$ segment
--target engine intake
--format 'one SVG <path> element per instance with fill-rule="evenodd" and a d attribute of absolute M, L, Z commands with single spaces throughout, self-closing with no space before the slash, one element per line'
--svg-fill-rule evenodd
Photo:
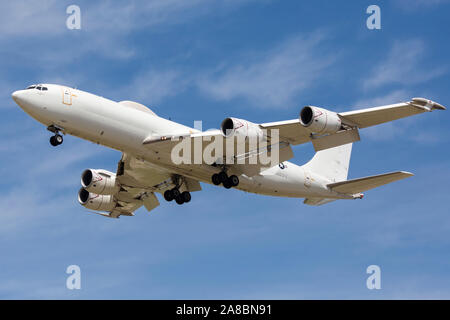
<path fill-rule="evenodd" d="M 299 120 L 302 126 L 306 127 L 312 133 L 317 133 L 322 134 L 326 133 L 331 134 L 335 133 L 341 129 L 342 125 L 341 120 L 336 112 L 329 111 L 325 109 L 312 106 L 305 106 L 301 111 L 299 116 Z"/>
<path fill-rule="evenodd" d="M 260 140 L 264 139 L 264 133 L 258 124 L 253 123 L 246 120 L 234 118 L 227 118 L 221 122 L 221 129 L 223 136 L 227 138 L 230 137 L 237 136 L 253 138 Z"/>
<path fill-rule="evenodd" d="M 105 170 L 97 169 L 98 170 L 92 169 L 87 169 L 82 173 L 81 178 L 81 184 L 83 188 L 90 192 L 103 195 L 114 194 L 120 188 L 116 184 L 116 175 L 113 173 Z"/>
<path fill-rule="evenodd" d="M 115 205 L 114 198 L 110 195 L 101 195 L 90 192 L 83 188 L 81 188 L 78 193 L 78 200 L 81 205 L 88 209 L 98 211 L 109 211 L 113 209 Z"/>

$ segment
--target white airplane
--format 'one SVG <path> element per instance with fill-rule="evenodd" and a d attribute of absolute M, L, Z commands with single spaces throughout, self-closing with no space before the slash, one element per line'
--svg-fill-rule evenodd
<path fill-rule="evenodd" d="M 29 115 L 46 126 L 54 134 L 50 139 L 51 145 L 56 146 L 63 142 L 63 134 L 69 134 L 121 151 L 122 155 L 116 173 L 101 169 L 87 169 L 82 174 L 78 202 L 86 208 L 106 217 L 117 218 L 122 215 L 131 216 L 143 205 L 149 211 L 158 206 L 159 202 L 154 193 L 160 193 L 168 201 L 175 200 L 179 205 L 191 201 L 191 192 L 201 190 L 200 182 L 222 185 L 227 189 L 233 187 L 245 191 L 260 194 L 285 197 L 305 198 L 304 203 L 310 205 L 319 205 L 338 199 L 361 199 L 364 191 L 411 176 L 410 172 L 400 171 L 355 179 L 347 180 L 352 143 L 360 140 L 358 130 L 390 121 L 434 110 L 445 110 L 444 106 L 427 99 L 414 98 L 410 101 L 366 109 L 337 113 L 322 108 L 307 106 L 301 109 L 298 119 L 258 124 L 235 118 L 228 118 L 223 121 L 220 129 L 201 131 L 160 117 L 144 105 L 130 101 L 115 102 L 83 91 L 55 84 L 38 84 L 12 93 L 13 100 Z M 254 137 L 266 137 L 268 142 L 265 148 L 259 147 L 255 150 L 247 150 L 241 154 L 225 150 L 223 154 L 217 153 L 215 162 L 185 163 L 173 163 L 172 150 L 182 141 L 194 144 L 196 139 L 207 140 L 223 139 L 227 142 L 235 136 L 245 136 L 244 144 Z M 293 157 L 291 146 L 311 142 L 316 152 L 313 158 L 302 167 L 287 161 Z M 278 151 L 278 160 L 271 168 L 259 161 L 252 164 L 240 164 L 237 159 L 248 159 L 264 153 L 271 154 L 272 149 Z M 279 139 L 264 130 L 278 132 Z M 202 142 L 200 147 L 203 152 L 208 144 Z"/>

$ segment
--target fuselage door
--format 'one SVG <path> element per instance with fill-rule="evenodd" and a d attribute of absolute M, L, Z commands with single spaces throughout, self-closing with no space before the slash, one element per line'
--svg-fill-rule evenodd
<path fill-rule="evenodd" d="M 72 96 L 71 89 L 69 88 L 64 87 L 62 90 L 63 100 L 63 104 L 68 105 L 72 105 Z"/>

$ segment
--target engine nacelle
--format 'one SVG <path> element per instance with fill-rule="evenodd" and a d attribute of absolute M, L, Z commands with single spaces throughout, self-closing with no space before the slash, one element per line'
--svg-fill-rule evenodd
<path fill-rule="evenodd" d="M 81 188 L 78 193 L 78 200 L 81 205 L 88 209 L 98 211 L 111 211 L 115 207 L 115 203 L 112 195 L 101 195 L 90 192 L 83 188 Z"/>
<path fill-rule="evenodd" d="M 335 133 L 340 130 L 342 125 L 341 120 L 336 112 L 329 111 L 325 109 L 312 106 L 305 106 L 301 111 L 299 117 L 300 122 L 302 126 L 306 127 L 312 133 L 324 134 L 326 133 L 331 134 Z"/>
<path fill-rule="evenodd" d="M 119 190 L 119 187 L 116 183 L 116 176 L 114 173 L 104 170 L 96 169 L 98 170 L 91 169 L 87 169 L 82 173 L 81 178 L 81 184 L 83 188 L 90 192 L 97 194 L 104 195 L 112 194 Z"/>
<path fill-rule="evenodd" d="M 258 124 L 253 123 L 245 120 L 234 118 L 227 118 L 221 122 L 221 130 L 224 137 L 234 137 L 232 136 L 242 137 L 255 138 L 260 141 L 264 138 L 264 133 Z"/>

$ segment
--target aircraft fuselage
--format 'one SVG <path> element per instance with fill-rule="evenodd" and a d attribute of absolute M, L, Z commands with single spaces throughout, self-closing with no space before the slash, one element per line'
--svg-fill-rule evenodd
<path fill-rule="evenodd" d="M 52 126 L 61 129 L 65 133 L 129 154 L 146 161 L 161 169 L 211 184 L 210 176 L 220 170 L 210 165 L 174 165 L 170 160 L 170 154 L 157 152 L 150 146 L 143 145 L 144 139 L 151 135 L 184 135 L 199 132 L 195 129 L 160 117 L 151 112 L 122 103 L 117 102 L 83 91 L 58 85 L 48 84 L 42 84 L 48 90 L 20 90 L 13 93 L 13 98 L 24 111 L 47 127 Z M 330 191 L 325 185 L 331 182 L 318 175 L 292 163 L 285 161 L 282 165 L 273 167 L 253 177 L 239 176 L 240 181 L 237 188 L 249 192 L 274 196 L 295 197 L 322 197 L 340 199 L 350 197 Z"/>

